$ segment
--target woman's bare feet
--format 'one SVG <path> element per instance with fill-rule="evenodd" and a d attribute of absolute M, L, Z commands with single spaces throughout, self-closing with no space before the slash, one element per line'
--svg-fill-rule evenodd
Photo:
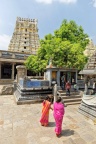
<path fill-rule="evenodd" d="M 56 136 L 59 137 L 59 134 L 56 133 Z"/>

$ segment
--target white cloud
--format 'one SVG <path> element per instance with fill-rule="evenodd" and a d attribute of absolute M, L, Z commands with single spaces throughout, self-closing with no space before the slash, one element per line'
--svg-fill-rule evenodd
<path fill-rule="evenodd" d="M 35 0 L 40 3 L 50 4 L 57 1 L 58 2 L 68 4 L 72 3 L 76 3 L 78 1 L 76 0 Z"/>
<path fill-rule="evenodd" d="M 42 3 L 50 4 L 55 0 L 36 0 L 37 2 Z"/>
<path fill-rule="evenodd" d="M 93 0 L 93 6 L 96 7 L 96 0 Z"/>
<path fill-rule="evenodd" d="M 0 50 L 8 50 L 8 46 L 10 42 L 11 36 L 4 34 L 2 35 L 0 35 Z"/>
<path fill-rule="evenodd" d="M 78 1 L 76 0 L 57 0 L 60 2 L 68 4 L 71 3 L 76 3 Z"/>

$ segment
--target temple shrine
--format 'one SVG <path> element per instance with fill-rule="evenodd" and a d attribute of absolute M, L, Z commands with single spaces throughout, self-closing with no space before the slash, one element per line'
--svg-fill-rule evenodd
<path fill-rule="evenodd" d="M 81 105 L 79 107 L 79 112 L 83 114 L 89 118 L 94 119 L 92 120 L 96 121 L 96 50 L 93 55 L 90 57 L 88 62 L 85 66 L 83 70 L 79 72 L 81 73 L 78 74 L 82 74 L 84 76 L 85 84 L 85 89 L 82 99 Z M 95 84 L 94 86 L 93 88 L 93 84 Z"/>

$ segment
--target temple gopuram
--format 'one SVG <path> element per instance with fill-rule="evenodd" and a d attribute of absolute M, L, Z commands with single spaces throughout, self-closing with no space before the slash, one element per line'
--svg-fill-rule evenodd
<path fill-rule="evenodd" d="M 17 17 L 16 23 L 13 35 L 8 48 L 8 51 L 18 52 L 22 52 L 32 54 L 36 54 L 37 51 L 40 45 L 39 40 L 38 30 L 37 25 L 37 20 L 35 19 L 28 19 Z"/>
<path fill-rule="evenodd" d="M 0 50 L 0 82 L 1 84 L 6 83 L 12 83 L 16 77 L 17 72 L 16 67 L 18 65 L 22 65 L 27 58 L 27 57 L 31 55 L 35 55 L 36 54 L 38 49 L 40 46 L 40 44 L 38 32 L 38 26 L 37 28 L 38 21 L 36 19 L 32 19 L 17 17 L 16 22 L 15 28 L 11 39 L 8 47 L 8 51 Z M 28 71 L 27 75 L 31 75 L 29 73 Z"/>

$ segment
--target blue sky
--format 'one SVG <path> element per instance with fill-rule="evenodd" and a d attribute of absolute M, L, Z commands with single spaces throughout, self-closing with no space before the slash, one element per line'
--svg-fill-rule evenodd
<path fill-rule="evenodd" d="M 28 18 L 34 19 L 34 18 L 38 19 L 38 23 L 39 33 L 40 39 L 44 37 L 47 34 L 52 33 L 53 35 L 54 30 L 58 29 L 64 19 L 67 19 L 68 21 L 73 20 L 78 24 L 76 25 L 81 25 L 85 31 L 93 41 L 96 46 L 96 0 L 0 0 L 0 50 L 7 50 L 12 34 L 13 34 L 16 20 L 17 17 Z"/>

